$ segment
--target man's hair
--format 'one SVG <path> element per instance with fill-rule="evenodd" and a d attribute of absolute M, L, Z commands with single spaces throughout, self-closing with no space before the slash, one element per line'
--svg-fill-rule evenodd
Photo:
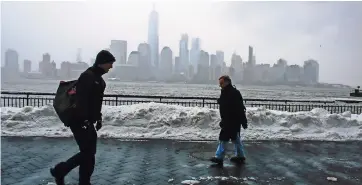
<path fill-rule="evenodd" d="M 223 79 L 225 82 L 229 82 L 231 85 L 231 79 L 228 75 L 224 75 L 220 77 L 219 80 Z"/>

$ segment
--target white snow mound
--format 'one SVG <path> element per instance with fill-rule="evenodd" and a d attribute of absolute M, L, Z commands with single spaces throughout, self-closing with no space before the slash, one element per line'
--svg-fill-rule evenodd
<path fill-rule="evenodd" d="M 169 105 L 157 103 L 145 103 L 125 106 L 103 106 L 103 128 L 98 132 L 98 136 L 102 137 L 119 138 L 135 138 L 139 139 L 146 138 L 174 139 L 187 140 L 216 140 L 220 131 L 219 124 L 220 118 L 218 110 L 214 109 L 195 107 L 186 107 L 174 105 Z M 311 111 L 294 113 L 270 110 L 261 107 L 259 108 L 247 108 L 247 114 L 249 129 L 241 131 L 244 140 L 269 140 L 274 139 L 297 140 L 362 140 L 362 115 L 357 115 L 347 112 L 340 114 L 329 114 L 326 110 L 318 108 Z M 72 136 L 69 128 L 65 127 L 56 114 L 52 106 L 48 105 L 43 107 L 27 107 L 21 108 L 5 107 L 1 107 L 1 131 L 3 136 L 35 136 L 58 137 L 68 137 Z"/>
<path fill-rule="evenodd" d="M 194 180 L 185 180 L 180 183 L 190 185 L 199 184 L 200 182 L 201 181 Z"/>

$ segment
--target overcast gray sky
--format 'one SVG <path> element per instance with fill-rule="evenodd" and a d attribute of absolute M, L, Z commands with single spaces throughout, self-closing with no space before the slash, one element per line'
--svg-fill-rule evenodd
<path fill-rule="evenodd" d="M 174 51 L 174 56 L 178 54 L 178 43 L 182 33 L 188 33 L 190 37 L 201 37 L 201 48 L 213 54 L 217 50 L 224 50 L 226 62 L 230 64 L 231 54 L 235 51 L 242 56 L 243 60 L 247 60 L 248 45 L 253 45 L 257 62 L 274 64 L 278 58 L 285 58 L 289 64 L 297 64 L 302 65 L 304 60 L 311 58 L 318 60 L 320 64 L 320 78 L 321 82 L 342 83 L 352 85 L 362 84 L 362 2 L 233 2 L 189 1 L 156 2 L 156 9 L 159 13 L 160 19 L 160 52 L 163 46 L 168 46 Z M 24 59 L 31 59 L 36 67 L 41 59 L 43 53 L 49 52 L 58 65 L 63 61 L 75 61 L 77 48 L 83 48 L 82 57 L 87 62 L 101 49 L 108 48 L 111 39 L 128 40 L 128 53 L 137 49 L 138 44 L 147 40 L 148 15 L 152 8 L 152 1 L 105 1 L 53 2 L 1 2 L 1 47 L 2 63 L 4 63 L 4 52 L 9 48 L 16 49 L 19 53 L 21 66 Z"/>

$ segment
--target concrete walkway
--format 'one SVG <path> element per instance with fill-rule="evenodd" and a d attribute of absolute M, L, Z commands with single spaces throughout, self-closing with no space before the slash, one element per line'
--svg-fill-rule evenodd
<path fill-rule="evenodd" d="M 283 185 L 300 184 L 313 184 L 317 185 L 326 184 L 362 184 L 362 142 L 335 142 L 301 141 L 297 142 L 275 141 L 247 142 L 245 146 L 247 153 L 247 163 L 239 167 L 232 165 L 226 160 L 223 167 L 211 165 L 207 158 L 213 157 L 217 142 L 184 142 L 168 140 L 130 141 L 111 139 L 99 139 L 96 160 L 96 167 L 92 177 L 92 184 L 97 185 L 133 184 L 138 185 L 148 184 L 153 185 L 163 185 L 188 183 L 184 180 L 194 180 L 200 184 L 279 184 Z M 66 159 L 77 152 L 78 148 L 73 138 L 11 137 L 1 137 L 1 185 L 45 185 L 53 181 L 48 169 L 58 162 Z M 78 167 L 66 177 L 66 183 L 76 185 L 78 177 Z M 338 181 L 327 180 L 328 177 L 335 177 Z M 228 149 L 233 149 L 231 143 Z"/>

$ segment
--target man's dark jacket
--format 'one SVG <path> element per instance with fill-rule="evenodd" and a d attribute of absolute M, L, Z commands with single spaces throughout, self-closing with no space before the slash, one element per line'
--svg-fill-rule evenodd
<path fill-rule="evenodd" d="M 245 129 L 247 126 L 247 121 L 245 113 L 246 109 L 244 105 L 242 96 L 239 90 L 235 88 L 230 84 L 221 90 L 221 94 L 218 100 L 220 115 L 221 119 L 220 126 L 222 128 L 219 136 L 219 140 L 226 141 L 235 140 L 237 134 L 241 129 L 241 124 Z"/>
<path fill-rule="evenodd" d="M 80 124 L 87 120 L 92 123 L 102 119 L 102 113 L 101 113 L 103 97 L 106 84 L 102 77 L 105 72 L 103 69 L 95 66 L 89 68 L 84 72 L 80 76 L 77 83 L 76 88 L 76 119 Z"/>

